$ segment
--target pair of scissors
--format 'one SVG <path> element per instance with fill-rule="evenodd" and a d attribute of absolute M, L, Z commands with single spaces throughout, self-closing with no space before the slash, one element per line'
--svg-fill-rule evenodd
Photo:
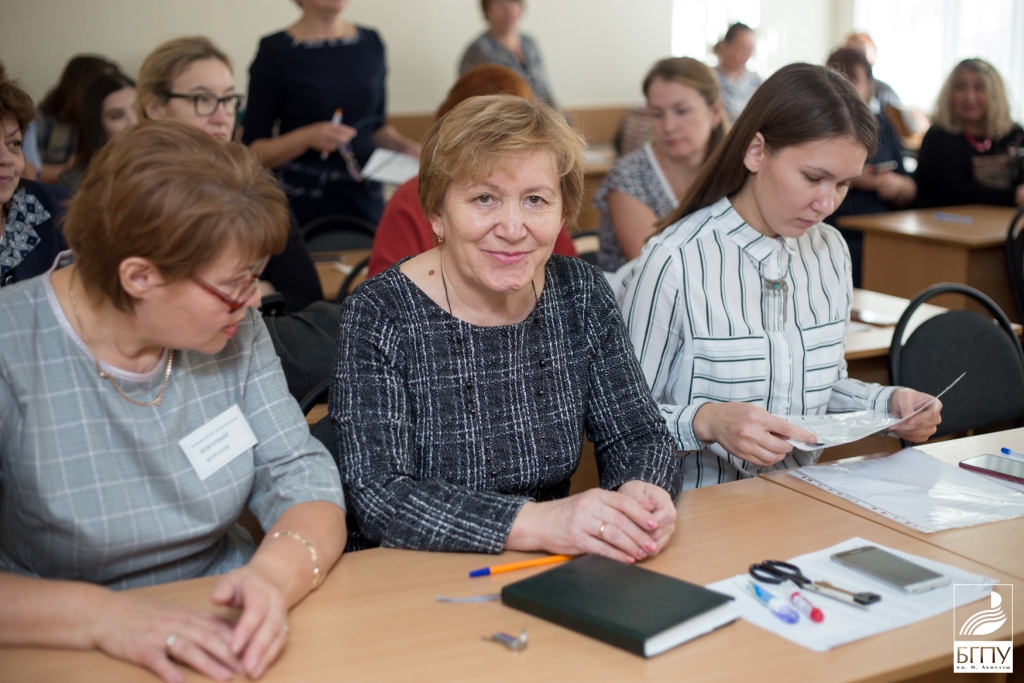
<path fill-rule="evenodd" d="M 812 592 L 864 609 L 869 605 L 881 600 L 881 595 L 867 591 L 859 592 L 853 592 L 823 581 L 816 581 L 809 578 L 795 565 L 786 562 L 771 560 L 767 560 L 760 563 L 751 565 L 749 569 L 750 574 L 757 580 L 771 584 L 779 584 L 789 581 L 801 589 Z"/>

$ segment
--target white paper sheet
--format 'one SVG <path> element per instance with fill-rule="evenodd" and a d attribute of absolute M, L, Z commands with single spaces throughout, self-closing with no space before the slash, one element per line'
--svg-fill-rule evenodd
<path fill-rule="evenodd" d="M 376 148 L 367 162 L 363 169 L 363 176 L 372 180 L 393 185 L 400 185 L 418 174 L 419 170 L 419 160 L 413 156 L 380 148 Z"/>
<path fill-rule="evenodd" d="M 870 410 L 822 415 L 788 415 L 783 417 L 786 421 L 806 429 L 814 434 L 818 439 L 818 443 L 810 444 L 793 439 L 787 439 L 788 443 L 803 451 L 811 451 L 840 445 L 856 441 L 876 433 L 887 430 L 909 419 L 926 409 L 959 382 L 966 373 L 962 373 L 952 383 L 931 399 L 908 415 L 901 417 L 894 416 L 886 412 Z"/>
<path fill-rule="evenodd" d="M 953 609 L 988 596 L 997 579 L 974 574 L 949 565 L 918 557 L 859 538 L 853 538 L 830 548 L 786 560 L 796 565 L 811 579 L 827 581 L 847 590 L 875 592 L 881 595 L 883 599 L 864 610 L 806 591 L 802 594 L 825 614 L 824 621 L 817 625 L 804 616 L 794 624 L 786 624 L 742 589 L 750 575 L 740 575 L 708 585 L 708 589 L 733 596 L 740 617 L 756 625 L 812 650 L 822 652 L 838 646 L 900 627 Z M 832 554 L 866 545 L 874 545 L 951 578 L 951 584 L 917 594 L 905 593 L 829 559 Z M 776 595 L 784 598 L 795 589 L 791 586 L 777 585 L 759 584 Z M 954 594 L 953 584 L 984 584 L 970 587 L 958 586 Z"/>
<path fill-rule="evenodd" d="M 839 462 L 790 470 L 789 474 L 897 522 L 925 533 L 963 527 L 1024 516 L 1024 494 L 996 483 L 987 478 L 941 461 L 915 449 L 907 449 L 887 457 L 850 463 Z"/>

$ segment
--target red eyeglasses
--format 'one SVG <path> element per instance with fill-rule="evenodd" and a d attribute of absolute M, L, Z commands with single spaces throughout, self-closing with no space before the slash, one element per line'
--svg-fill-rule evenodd
<path fill-rule="evenodd" d="M 189 278 L 194 282 L 229 306 L 229 313 L 233 313 L 243 308 L 252 297 L 258 288 L 258 278 L 265 268 L 269 257 L 260 260 L 249 269 L 249 278 L 238 285 L 230 295 L 211 284 L 196 276 Z"/>

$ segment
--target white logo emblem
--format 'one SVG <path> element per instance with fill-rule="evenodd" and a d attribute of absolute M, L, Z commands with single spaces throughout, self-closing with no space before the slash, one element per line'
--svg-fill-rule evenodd
<path fill-rule="evenodd" d="M 1002 596 L 994 590 L 991 594 L 991 609 L 983 610 L 976 613 L 965 622 L 959 632 L 960 636 L 981 636 L 990 634 L 996 631 L 1006 622 L 1007 618 L 1001 606 Z"/>

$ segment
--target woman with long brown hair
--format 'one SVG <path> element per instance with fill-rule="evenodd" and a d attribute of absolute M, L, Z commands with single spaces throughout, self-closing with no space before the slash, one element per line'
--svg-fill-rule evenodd
<path fill-rule="evenodd" d="M 785 438 L 816 443 L 814 435 L 786 421 L 783 417 L 876 408 L 902 416 L 924 403 L 925 395 L 912 390 L 865 383 L 847 377 L 843 341 L 852 303 L 851 265 L 847 246 L 836 229 L 821 222 L 840 203 L 877 143 L 877 126 L 867 105 L 845 77 L 823 67 L 795 63 L 779 70 L 757 90 L 718 150 L 710 158 L 676 212 L 666 219 L 625 278 L 620 307 L 646 379 L 683 456 L 683 488 L 693 488 L 754 476 L 765 471 L 809 464 L 821 453 L 795 451 Z M 899 436 L 917 443 L 934 433 L 941 405 L 937 402 L 893 431 Z"/>

